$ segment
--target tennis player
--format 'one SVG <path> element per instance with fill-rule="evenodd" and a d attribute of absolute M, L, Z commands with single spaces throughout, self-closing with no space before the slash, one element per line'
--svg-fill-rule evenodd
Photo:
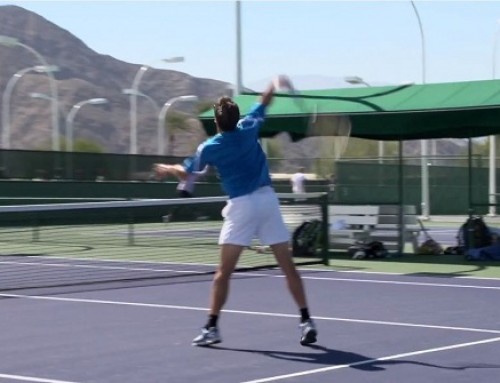
<path fill-rule="evenodd" d="M 264 124 L 266 107 L 271 103 L 276 85 L 281 87 L 292 86 L 286 77 L 280 76 L 267 88 L 245 118 L 241 119 L 238 105 L 229 97 L 221 97 L 214 106 L 215 121 L 218 133 L 200 145 L 195 156 L 184 162 L 184 176 L 204 169 L 207 165 L 217 167 L 223 188 L 230 198 L 222 212 L 224 220 L 219 239 L 221 247 L 219 265 L 214 278 L 210 298 L 210 308 L 208 321 L 192 344 L 198 346 L 208 346 L 222 341 L 218 326 L 219 316 L 228 296 L 230 278 L 235 268 L 243 249 L 250 246 L 252 239 L 257 237 L 263 245 L 269 245 L 281 269 L 285 275 L 290 292 L 300 311 L 300 342 L 303 346 L 317 341 L 317 331 L 308 309 L 302 280 L 293 262 L 289 249 L 289 234 L 281 215 L 278 198 L 273 190 L 266 157 L 259 142 L 259 129 Z"/>

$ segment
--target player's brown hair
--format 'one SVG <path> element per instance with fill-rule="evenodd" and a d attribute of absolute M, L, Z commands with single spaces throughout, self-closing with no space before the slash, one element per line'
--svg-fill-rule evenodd
<path fill-rule="evenodd" d="M 225 96 L 224 97 L 220 97 L 214 105 L 214 110 L 215 120 L 219 129 L 224 132 L 234 130 L 240 118 L 240 113 L 238 105 L 229 97 Z"/>

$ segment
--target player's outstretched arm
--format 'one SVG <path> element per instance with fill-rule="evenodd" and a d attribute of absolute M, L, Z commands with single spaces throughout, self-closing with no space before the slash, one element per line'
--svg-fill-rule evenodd
<path fill-rule="evenodd" d="M 187 173 L 183 166 L 179 164 L 172 165 L 157 163 L 153 165 L 153 170 L 156 176 L 159 177 L 164 177 L 170 175 L 174 176 L 181 180 L 185 179 L 187 177 Z"/>

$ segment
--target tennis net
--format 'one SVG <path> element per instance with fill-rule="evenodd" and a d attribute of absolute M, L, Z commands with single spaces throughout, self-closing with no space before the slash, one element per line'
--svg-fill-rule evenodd
<path fill-rule="evenodd" d="M 221 210 L 225 206 L 226 196 L 184 199 L 161 199 L 16 205 L 0 206 L 0 291 L 91 285 L 115 282 L 141 281 L 142 285 L 156 284 L 167 278 L 214 274 L 218 262 L 219 248 L 217 242 L 222 223 Z M 325 193 L 289 194 L 278 194 L 284 218 L 291 234 L 302 222 L 317 219 L 322 220 L 324 236 L 316 255 L 303 258 L 294 258 L 297 265 L 323 264 L 327 262 L 327 197 Z M 243 251 L 236 271 L 254 270 L 275 267 L 276 263 L 270 250 L 256 243 Z"/>

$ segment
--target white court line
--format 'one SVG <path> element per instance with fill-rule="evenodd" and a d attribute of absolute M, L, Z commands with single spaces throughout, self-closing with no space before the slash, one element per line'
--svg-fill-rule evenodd
<path fill-rule="evenodd" d="M 362 283 L 386 284 L 397 285 L 423 286 L 432 287 L 441 287 L 460 288 L 481 289 L 500 290 L 500 286 L 483 286 L 471 285 L 449 284 L 440 283 L 420 282 L 394 281 L 375 280 L 367 279 L 353 279 L 345 278 L 323 277 L 302 276 L 303 279 L 314 280 L 339 281 L 345 282 Z"/>
<path fill-rule="evenodd" d="M 130 302 L 126 302 L 103 300 L 77 298 L 73 298 L 46 296 L 39 296 L 12 294 L 5 294 L 1 293 L 0 297 L 11 298 L 19 298 L 37 300 L 98 304 L 135 307 L 141 307 L 165 309 L 187 310 L 196 311 L 207 311 L 207 307 L 199 307 L 161 304 Z M 419 328 L 447 330 L 469 332 L 496 334 L 500 334 L 500 330 L 473 328 L 445 326 L 431 325 L 411 323 L 383 321 L 345 318 L 313 316 L 316 321 L 334 321 L 369 324 L 395 326 Z M 261 312 L 239 310 L 223 309 L 224 313 L 244 315 L 264 316 L 286 318 L 297 318 L 296 314 Z"/>
<path fill-rule="evenodd" d="M 320 269 L 300 269 L 303 271 L 311 271 L 309 270 L 324 272 L 331 272 L 353 274 L 367 274 L 382 275 L 386 275 L 407 276 L 409 272 L 393 272 L 371 271 L 353 270 L 349 270 L 327 269 L 322 268 Z M 500 281 L 500 278 L 492 277 L 469 276 L 465 275 L 453 275 L 453 273 L 436 273 L 438 277 L 442 275 L 450 275 L 454 279 L 460 279 L 483 280 L 491 280 Z M 429 277 L 433 277 L 432 272 L 427 272 L 427 275 L 423 275 Z"/>
<path fill-rule="evenodd" d="M 42 378 L 26 376 L 17 375 L 1 374 L 0 373 L 0 378 L 4 378 L 13 380 L 29 382 L 46 383 L 78 383 L 76 382 L 65 381 L 50 379 Z"/>
<path fill-rule="evenodd" d="M 324 268 L 320 267 L 316 268 L 307 268 L 299 267 L 298 269 L 302 272 L 316 272 L 339 273 L 364 274 L 387 275 L 407 276 L 405 275 L 409 273 L 387 272 L 370 271 L 350 270 L 338 270 L 333 268 L 334 266 L 331 268 Z M 118 259 L 99 259 L 98 262 L 107 263 L 120 262 L 133 264 L 133 263 L 170 265 L 189 266 L 207 266 L 216 267 L 218 263 L 185 263 L 179 262 L 159 261 L 149 262 L 142 260 Z M 453 275 L 453 279 L 490 280 L 500 281 L 500 278 L 490 277 L 464 276 L 457 276 Z M 67 260 L 67 257 L 59 256 L 50 256 L 32 255 L 34 256 L 27 255 L 26 258 L 45 259 L 58 259 Z M 85 258 L 73 257 L 69 260 L 76 261 L 92 261 L 97 262 L 91 258 Z M 265 276 L 264 274 L 252 274 L 255 275 L 260 275 Z M 310 278 L 306 276 L 301 276 L 304 278 Z M 432 278 L 432 275 L 428 276 Z"/>
<path fill-rule="evenodd" d="M 72 268 L 76 269 L 80 268 L 85 269 L 112 270 L 138 271 L 159 272 L 169 272 L 182 274 L 186 273 L 193 274 L 204 274 L 204 271 L 184 270 L 167 269 L 147 268 L 130 267 L 120 266 L 115 266 L 95 265 L 89 264 L 67 263 L 46 263 L 24 262 L 0 261 L 0 264 L 9 264 L 27 266 L 47 267 L 64 268 Z"/>
<path fill-rule="evenodd" d="M 349 364 L 339 365 L 303 371 L 289 374 L 281 375 L 243 382 L 241 383 L 264 383 L 288 379 L 289 378 L 293 378 L 336 370 L 375 363 L 381 361 L 385 361 L 401 359 L 406 357 L 426 354 L 468 347 L 483 344 L 491 343 L 500 341 L 500 337 L 473 342 L 463 343 L 440 347 L 393 355 L 356 362 Z"/>

